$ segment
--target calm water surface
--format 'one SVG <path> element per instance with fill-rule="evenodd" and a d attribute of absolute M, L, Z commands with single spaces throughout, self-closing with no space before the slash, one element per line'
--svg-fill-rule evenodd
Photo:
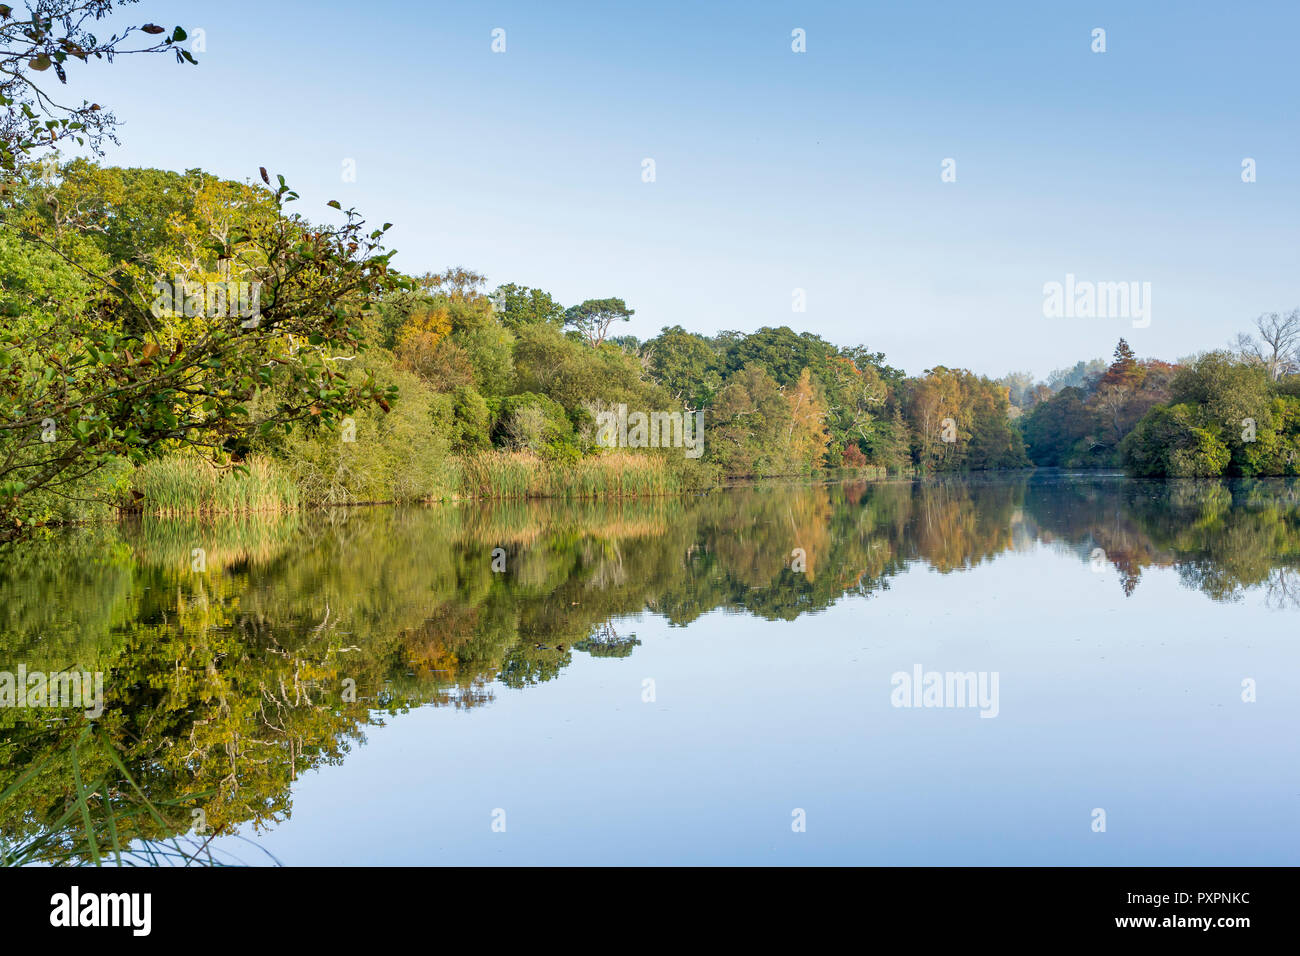
<path fill-rule="evenodd" d="M 126 835 L 157 842 L 204 822 L 221 833 L 209 847 L 228 862 L 307 864 L 643 863 L 1080 864 L 1296 864 L 1300 852 L 1300 487 L 1293 482 L 1149 483 L 1104 476 L 1047 475 L 912 483 L 768 485 L 671 500 L 385 508 L 240 521 L 161 522 L 71 531 L 7 555 L 0 569 L 0 669 L 103 671 L 106 710 L 80 744 L 85 719 L 47 710 L 0 710 L 0 793 L 35 767 L 40 769 L 0 807 L 0 840 L 11 848 L 38 842 L 84 852 L 79 821 L 66 819 L 75 777 L 106 780 L 90 807 L 104 817 L 137 798 L 99 748 L 111 745 L 156 811 L 119 821 Z M 996 717 L 969 706 L 899 707 L 893 675 L 921 670 L 997 675 Z"/>

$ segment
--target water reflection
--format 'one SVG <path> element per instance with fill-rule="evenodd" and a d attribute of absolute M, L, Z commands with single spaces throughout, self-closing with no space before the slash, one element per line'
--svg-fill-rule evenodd
<path fill-rule="evenodd" d="M 1134 594 L 1149 568 L 1172 568 L 1186 586 L 1222 603 L 1257 588 L 1274 607 L 1300 607 L 1300 495 L 1295 482 L 1151 483 L 1112 477 L 1040 476 L 903 483 L 741 487 L 687 499 L 519 503 L 346 511 L 224 521 L 161 521 L 69 531 L 4 554 L 0 574 L 0 670 L 103 672 L 106 710 L 90 730 L 80 712 L 0 707 L 0 794 L 0 841 L 11 860 L 86 860 L 132 841 L 161 841 L 179 834 L 255 831 L 289 816 L 293 781 L 307 768 L 342 762 L 368 729 L 415 706 L 489 706 L 500 688 L 521 688 L 558 678 L 577 654 L 616 659 L 636 654 L 639 640 L 614 622 L 646 610 L 680 627 L 716 609 L 781 621 L 830 607 L 850 595 L 877 597 L 906 567 L 919 562 L 944 575 L 1044 544 L 1078 557 L 1080 575 L 1113 567 L 1126 594 Z M 504 570 L 493 570 L 493 549 L 504 550 Z M 794 549 L 801 549 L 802 571 L 792 569 Z"/>

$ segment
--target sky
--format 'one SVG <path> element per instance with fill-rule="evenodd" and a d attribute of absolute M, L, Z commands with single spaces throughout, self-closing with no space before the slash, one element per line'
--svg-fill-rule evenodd
<path fill-rule="evenodd" d="M 646 338 L 673 324 L 704 333 L 787 325 L 843 345 L 865 345 L 912 374 L 940 364 L 997 376 L 1016 369 L 1038 375 L 1111 353 L 1121 335 L 1144 357 L 1174 358 L 1225 345 L 1262 313 L 1300 308 L 1300 151 L 1294 51 L 1300 8 L 1295 2 L 948 3 L 688 2 L 622 3 L 144 2 L 129 17 L 188 29 L 199 66 L 131 56 L 72 70 L 69 94 L 104 103 L 123 121 L 109 164 L 208 171 L 235 180 L 255 179 L 259 165 L 284 176 L 301 195 L 299 212 L 329 222 L 331 198 L 379 223 L 389 220 L 397 267 L 414 274 L 463 264 L 489 279 L 544 288 L 564 305 L 617 295 L 636 313 L 619 331 Z M 1150 283 L 1149 316 L 1046 316 L 1044 285 L 1077 281 Z M 1255 182 L 1242 182 L 1245 159 L 1254 159 Z M 504 51 L 493 51 L 493 30 L 504 30 Z M 1105 52 L 1094 52 L 1096 29 L 1105 30 Z M 795 29 L 804 31 L 805 52 L 793 50 Z"/>

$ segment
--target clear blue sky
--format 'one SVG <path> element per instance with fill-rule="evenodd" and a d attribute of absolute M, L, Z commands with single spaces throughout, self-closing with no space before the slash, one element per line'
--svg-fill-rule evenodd
<path fill-rule="evenodd" d="M 864 343 L 912 373 L 940 363 L 994 375 L 1018 368 L 1038 373 L 1109 353 L 1123 334 L 1141 355 L 1169 358 L 1223 345 L 1259 313 L 1300 307 L 1300 142 L 1295 65 L 1300 3 L 698 3 L 160 2 L 144 0 L 131 17 L 206 31 L 198 68 L 131 58 L 75 70 L 72 88 L 112 107 L 126 123 L 109 162 L 255 178 L 259 164 L 284 174 L 303 195 L 302 211 L 327 218 L 329 198 L 391 223 L 400 267 L 413 273 L 462 263 L 500 281 L 540 286 L 566 303 L 618 295 L 638 312 L 626 331 L 645 337 L 672 323 L 703 332 L 788 324 L 845 345 Z M 1069 273 L 1096 281 L 1151 282 L 1151 327 L 1135 330 L 1127 319 L 1045 319 L 1042 286 Z M 957 183 L 940 182 L 941 161 L 956 159 Z M 1244 157 L 1257 160 L 1257 183 L 1240 181 Z M 807 53 L 791 52 L 791 29 L 806 30 Z M 491 30 L 506 29 L 506 53 L 491 52 Z M 340 182 L 343 159 L 356 159 L 356 183 Z M 1090 51 L 1095 27 L 1106 29 L 1107 53 Z M 807 291 L 807 312 L 791 312 L 794 288 Z M 656 160 L 656 183 L 640 180 L 645 157 Z"/>

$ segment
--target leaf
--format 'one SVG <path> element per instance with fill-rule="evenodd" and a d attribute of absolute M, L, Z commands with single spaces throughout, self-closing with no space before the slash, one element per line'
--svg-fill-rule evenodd
<path fill-rule="evenodd" d="M 146 33 L 153 35 L 161 34 L 165 32 L 164 28 L 155 24 L 150 23 L 142 26 L 141 30 Z"/>
<path fill-rule="evenodd" d="M 187 34 L 185 30 L 179 26 L 174 28 L 174 29 L 171 39 L 172 42 L 179 42 L 184 40 L 187 38 Z"/>
<path fill-rule="evenodd" d="M 331 200 L 326 203 L 330 207 L 341 210 L 341 204 L 336 200 Z"/>
<path fill-rule="evenodd" d="M 260 174 L 263 181 L 268 185 L 270 185 L 270 180 L 268 172 L 265 167 L 259 167 Z"/>
<path fill-rule="evenodd" d="M 51 64 L 49 56 L 45 54 L 42 54 L 28 62 L 28 66 L 35 71 L 43 71 L 48 69 Z"/>

